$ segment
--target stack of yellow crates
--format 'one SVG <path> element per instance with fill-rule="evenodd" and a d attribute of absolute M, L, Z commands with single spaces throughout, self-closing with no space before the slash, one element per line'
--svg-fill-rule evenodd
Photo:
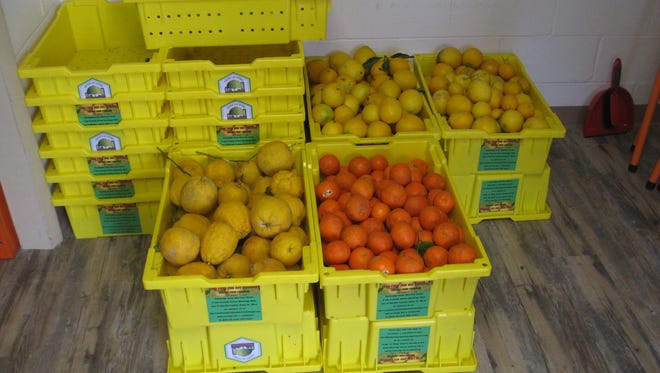
<path fill-rule="evenodd" d="M 485 57 L 494 59 L 500 63 L 506 61 L 514 64 L 518 73 L 531 84 L 529 95 L 536 110 L 548 124 L 548 128 L 540 129 L 524 129 L 519 132 L 487 134 L 485 131 L 477 130 L 454 129 L 449 126 L 446 116 L 441 115 L 431 106 L 440 128 L 442 150 L 446 157 L 448 170 L 458 189 L 457 197 L 463 206 L 471 223 L 477 223 L 485 219 L 508 218 L 515 221 L 549 219 L 551 212 L 547 204 L 550 170 L 547 160 L 553 139 L 565 137 L 565 129 L 558 117 L 551 109 L 526 72 L 524 67 L 515 54 L 507 53 L 485 54 Z M 414 56 L 416 70 L 423 84 L 428 100 L 433 100 L 424 77 L 429 77 L 436 62 L 436 54 L 419 54 Z"/>
<path fill-rule="evenodd" d="M 31 127 L 40 137 L 40 156 L 47 160 L 46 181 L 54 184 L 52 199 L 54 206 L 65 206 L 75 237 L 80 238 L 130 234 L 150 234 L 154 226 L 164 171 L 165 158 L 157 148 L 167 146 L 169 108 L 165 103 L 165 88 L 162 82 L 161 52 L 147 49 L 143 40 L 137 10 L 133 4 L 77 1 L 63 3 L 40 40 L 19 65 L 19 76 L 32 80 L 25 99 L 28 106 L 38 107 Z"/>

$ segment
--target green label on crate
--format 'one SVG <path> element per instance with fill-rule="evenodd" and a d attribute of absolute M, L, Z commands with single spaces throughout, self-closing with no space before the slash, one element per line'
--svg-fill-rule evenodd
<path fill-rule="evenodd" d="M 218 126 L 216 130 L 217 136 L 217 142 L 221 145 L 234 145 L 255 144 L 259 142 L 260 136 L 260 128 L 259 124 L 245 124 L 247 125 Z"/>
<path fill-rule="evenodd" d="M 94 175 L 104 175 L 127 174 L 132 170 L 127 155 L 116 155 L 114 156 L 101 156 L 88 158 L 88 165 L 90 173 Z"/>
<path fill-rule="evenodd" d="M 103 234 L 137 234 L 142 233 L 140 218 L 137 204 L 133 203 L 128 203 L 126 204 L 120 204 L 104 205 L 98 206 L 98 208 Z"/>
<path fill-rule="evenodd" d="M 100 199 L 113 198 L 124 198 L 133 197 L 135 193 L 134 186 L 132 180 L 114 180 L 112 181 L 101 181 L 92 183 L 95 197 Z"/>
<path fill-rule="evenodd" d="M 86 126 L 96 125 L 115 124 L 121 122 L 122 118 L 118 103 L 106 103 L 102 104 L 82 105 L 75 105 L 79 123 Z"/>
<path fill-rule="evenodd" d="M 109 84 L 96 79 L 92 78 L 78 85 L 79 97 L 83 99 L 90 99 L 107 98 L 112 97 L 112 92 Z"/>
<path fill-rule="evenodd" d="M 431 285 L 432 281 L 418 281 L 412 282 L 386 284 L 380 284 L 378 290 L 376 319 L 383 319 L 421 317 L 426 317 L 428 313 Z"/>
<path fill-rule="evenodd" d="M 228 103 L 221 107 L 221 117 L 223 120 L 246 119 L 253 119 L 253 113 L 252 106 L 246 103 L 236 100 L 235 100 Z"/>
<path fill-rule="evenodd" d="M 479 206 L 479 213 L 500 212 L 514 211 L 518 188 L 519 183 L 519 179 L 506 179 L 504 180 L 487 180 L 483 181 L 480 197 Z"/>
<path fill-rule="evenodd" d="M 262 320 L 262 311 L 260 290 L 259 286 L 239 286 L 235 287 L 211 288 L 205 290 L 207 302 L 207 309 L 210 322 L 250 321 L 258 321 Z"/>
<path fill-rule="evenodd" d="M 512 170 L 516 169 L 520 145 L 520 139 L 488 139 L 483 142 L 481 149 L 479 158 L 478 171 L 489 171 Z"/>
<path fill-rule="evenodd" d="M 378 364 L 417 363 L 421 363 L 426 362 L 427 356 L 429 337 L 430 339 L 430 326 L 423 327 L 397 328 L 384 328 L 379 330 L 378 349 Z"/>
<path fill-rule="evenodd" d="M 251 82 L 249 78 L 236 73 L 232 73 L 218 80 L 218 87 L 219 93 L 244 93 L 251 92 Z"/>

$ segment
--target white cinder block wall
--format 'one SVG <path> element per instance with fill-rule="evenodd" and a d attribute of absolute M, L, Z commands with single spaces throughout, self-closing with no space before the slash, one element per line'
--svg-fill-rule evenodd
<path fill-rule="evenodd" d="M 327 40 L 304 43 L 307 55 L 323 55 L 335 50 L 351 51 L 361 44 L 368 44 L 380 54 L 399 52 L 414 53 L 435 53 L 447 44 L 458 47 L 476 46 L 486 52 L 514 52 L 521 58 L 529 74 L 551 106 L 586 106 L 595 92 L 609 86 L 611 64 L 616 56 L 623 60 L 622 85 L 632 92 L 636 104 L 646 104 L 660 59 L 660 0 L 336 0 L 332 0 L 332 8 L 327 19 Z M 54 210 L 49 203 L 49 193 L 43 181 L 42 163 L 36 154 L 35 138 L 31 132 L 29 111 L 22 104 L 22 89 L 27 84 L 16 76 L 16 64 L 35 42 L 49 21 L 61 0 L 0 0 L 0 161 L 0 176 L 23 248 L 54 248 L 61 239 Z"/>
<path fill-rule="evenodd" d="M 512 52 L 517 54 L 525 65 L 527 71 L 551 106 L 586 106 L 595 93 L 609 85 L 612 63 L 615 57 L 621 58 L 623 67 L 621 84 L 632 93 L 636 104 L 643 104 L 647 102 L 657 69 L 660 64 L 660 0 L 379 0 L 332 0 L 332 8 L 327 21 L 327 40 L 322 42 L 309 42 L 305 44 L 307 55 L 322 55 L 335 50 L 351 51 L 361 44 L 369 44 L 377 53 L 404 52 L 411 54 L 437 52 L 446 44 L 461 48 L 475 46 L 486 52 Z"/>

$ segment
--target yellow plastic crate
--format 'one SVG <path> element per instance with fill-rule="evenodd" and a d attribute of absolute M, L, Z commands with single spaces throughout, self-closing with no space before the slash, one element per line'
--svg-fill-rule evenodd
<path fill-rule="evenodd" d="M 493 219 L 508 218 L 515 221 L 538 220 L 550 219 L 551 211 L 546 202 L 548 193 L 550 177 L 550 168 L 547 164 L 543 172 L 536 174 L 510 173 L 505 174 L 499 173 L 482 173 L 470 175 L 452 175 L 452 179 L 457 188 L 457 198 L 462 204 L 471 223 L 475 224 L 486 219 Z"/>
<path fill-rule="evenodd" d="M 262 95 L 249 94 L 242 97 L 233 96 L 220 98 L 212 92 L 206 91 L 169 91 L 166 96 L 170 103 L 173 115 L 178 117 L 199 116 L 213 118 L 220 122 L 226 122 L 230 124 L 236 120 L 252 120 L 262 122 L 305 121 L 305 112 L 302 86 L 298 92 L 292 92 L 282 95 Z"/>
<path fill-rule="evenodd" d="M 171 0 L 125 0 L 125 2 L 138 3 L 144 38 L 148 48 L 199 46 L 272 44 L 285 43 L 294 40 L 319 40 L 325 38 L 327 14 L 330 8 L 330 0 L 244 0 L 240 1 L 222 0 L 203 0 L 193 1 Z"/>
<path fill-rule="evenodd" d="M 141 195 L 159 193 L 162 189 L 164 177 L 164 169 L 145 171 L 135 171 L 128 175 L 94 176 L 89 173 L 69 174 L 60 174 L 56 172 L 53 162 L 49 161 L 47 165 L 45 177 L 46 181 L 57 185 L 63 197 L 91 197 L 99 199 L 118 198 L 130 198 L 136 195 Z"/>
<path fill-rule="evenodd" d="M 366 317 L 338 318 L 321 318 L 321 329 L 324 352 L 323 373 L 353 372 L 368 373 L 393 372 L 421 372 L 425 373 L 454 372 L 471 372 L 477 368 L 477 359 L 473 348 L 475 308 L 471 306 L 463 310 L 448 312 L 439 312 L 428 318 L 416 319 L 371 321 Z"/>
<path fill-rule="evenodd" d="M 231 322 L 220 324 L 187 328 L 176 328 L 169 326 L 169 346 L 168 373 L 187 372 L 245 372 L 262 371 L 272 373 L 311 372 L 321 370 L 322 353 L 315 306 L 312 292 L 307 292 L 305 296 L 301 320 L 297 322 L 270 323 L 261 321 L 245 322 Z"/>
<path fill-rule="evenodd" d="M 135 196 L 131 198 L 101 199 L 90 197 L 65 197 L 56 186 L 51 199 L 54 206 L 64 206 L 75 237 L 79 239 L 126 235 L 151 234 L 157 218 L 159 199 L 159 193 L 149 193 Z"/>
<path fill-rule="evenodd" d="M 53 20 L 34 47 L 19 64 L 18 71 L 20 77 L 32 79 L 36 92 L 40 96 L 58 95 L 85 98 L 108 98 L 123 92 L 143 92 L 155 89 L 162 76 L 161 65 L 164 52 L 149 50 L 145 45 L 142 35 L 137 5 L 118 2 L 76 0 L 64 2 L 58 10 Z"/>
<path fill-rule="evenodd" d="M 353 143 L 366 144 L 375 144 L 391 142 L 399 140 L 412 139 L 423 137 L 430 137 L 440 139 L 440 129 L 436 117 L 428 103 L 424 101 L 422 110 L 418 115 L 423 119 L 425 126 L 425 130 L 421 131 L 399 132 L 390 137 L 365 137 L 361 138 L 352 134 L 326 135 L 322 134 L 320 123 L 315 122 L 311 116 L 312 110 L 310 87 L 306 68 L 305 70 L 306 104 L 308 115 L 309 128 L 311 140 L 315 142 L 327 141 L 332 142 L 336 142 L 349 141 Z M 308 57 L 307 61 L 315 59 L 327 59 L 327 57 Z M 418 89 L 422 88 L 420 82 Z"/>
<path fill-rule="evenodd" d="M 169 114 L 163 114 L 156 118 L 139 120 L 124 120 L 117 124 L 111 124 L 86 126 L 76 122 L 46 123 L 38 113 L 32 124 L 32 130 L 36 133 L 44 133 L 52 149 L 84 148 L 93 151 L 102 149 L 102 142 L 107 140 L 115 142 L 118 150 L 126 146 L 139 145 L 161 145 L 165 141 L 169 125 Z"/>
<path fill-rule="evenodd" d="M 525 70 L 523 65 L 515 54 L 501 54 L 484 54 L 500 62 L 505 60 L 515 64 L 520 75 L 526 78 L 532 86 L 529 94 L 536 109 L 540 110 L 550 127 L 546 129 L 524 129 L 517 133 L 504 133 L 488 134 L 482 130 L 462 129 L 453 129 L 449 126 L 446 117 L 438 114 L 434 106 L 430 105 L 437 119 L 441 132 L 443 150 L 447 158 L 448 170 L 450 174 L 466 175 L 481 172 L 517 172 L 534 174 L 543 172 L 553 139 L 565 137 L 566 130 L 558 117 L 551 109 Z M 436 54 L 414 54 L 415 69 L 423 84 L 427 99 L 431 104 L 432 98 L 424 77 L 429 75 L 436 62 Z"/>
<path fill-rule="evenodd" d="M 403 318 L 425 318 L 442 311 L 462 310 L 471 306 L 479 279 L 490 275 L 492 267 L 484 246 L 470 224 L 461 206 L 457 204 L 449 217 L 465 231 L 465 242 L 474 247 L 477 253 L 475 263 L 444 265 L 423 273 L 384 275 L 378 271 L 362 270 L 336 270 L 332 267 L 327 267 L 320 261 L 319 281 L 324 301 L 324 312 L 328 318 L 366 317 L 370 320 L 377 320 Z M 438 143 L 434 140 L 412 139 L 377 145 L 357 145 L 346 142 L 338 143 L 321 143 L 314 142 L 306 144 L 308 166 L 305 172 L 307 193 L 311 200 L 309 209 L 313 218 L 314 238 L 321 243 L 319 229 L 317 203 L 313 188 L 320 180 L 318 165 L 319 158 L 326 153 L 336 154 L 342 165 L 346 165 L 355 155 L 362 155 L 368 158 L 376 154 L 384 154 L 391 163 L 409 161 L 415 158 L 421 158 L 429 164 L 429 168 L 445 176 L 447 184 L 446 189 L 457 196 L 457 187 L 447 175 L 446 166 Z M 394 288 L 409 290 L 394 294 L 389 290 Z M 414 306 L 410 305 L 414 298 Z"/>
<path fill-rule="evenodd" d="M 49 144 L 47 137 L 43 136 L 39 149 L 40 158 L 51 159 L 55 169 L 59 174 L 80 173 L 89 173 L 93 175 L 105 175 L 128 174 L 132 171 L 165 167 L 165 157 L 161 151 L 166 151 L 169 145 L 165 141 L 161 150 L 155 145 L 141 145 L 127 146 L 119 150 L 107 150 L 100 152 L 94 152 L 90 150 L 78 148 L 55 149 Z"/>
<path fill-rule="evenodd" d="M 303 69 L 304 65 L 304 49 L 301 41 L 293 41 L 287 44 L 283 44 L 248 46 L 223 46 L 172 48 L 168 49 L 163 68 L 169 87 L 173 90 L 196 89 L 206 89 L 220 95 L 224 94 L 237 95 L 252 93 L 256 95 L 280 95 L 293 87 L 295 92 L 303 93 L 304 89 Z"/>
<path fill-rule="evenodd" d="M 301 322 L 304 312 L 304 301 L 307 293 L 312 291 L 311 284 L 318 282 L 318 264 L 316 243 L 313 241 L 303 248 L 302 269 L 283 272 L 264 272 L 250 278 L 209 279 L 200 275 L 190 276 L 167 276 L 164 260 L 158 249 L 158 241 L 162 233 L 173 223 L 174 209 L 169 199 L 169 189 L 172 161 L 168 161 L 158 215 L 158 219 L 149 250 L 143 276 L 144 287 L 148 290 L 160 290 L 168 321 L 172 328 L 186 328 L 221 324 L 238 320 L 276 323 Z M 257 150 L 256 146 L 244 146 L 221 148 L 217 146 L 201 148 L 181 146 L 169 151 L 169 158 L 175 162 L 187 156 L 197 160 L 203 165 L 207 164 L 209 156 L 218 157 L 232 161 L 245 161 L 254 156 Z M 235 306 L 235 312 L 218 312 L 220 307 L 214 290 L 231 291 L 235 296 L 226 297 L 225 302 Z M 301 176 L 306 163 L 303 144 L 292 144 L 296 168 Z M 304 226 L 310 236 L 313 237 L 309 229 L 311 216 L 307 216 Z"/>
<path fill-rule="evenodd" d="M 241 124 L 225 124 L 219 125 L 216 121 L 205 118 L 179 118 L 170 120 L 170 126 L 173 130 L 173 139 L 181 144 L 186 143 L 219 144 L 225 146 L 255 144 L 277 140 L 300 142 L 305 142 L 305 121 L 266 123 L 240 120 Z"/>
<path fill-rule="evenodd" d="M 32 85 L 28 90 L 25 97 L 26 105 L 38 107 L 43 121 L 47 123 L 76 122 L 85 125 L 114 124 L 126 120 L 156 118 L 169 110 L 165 108 L 165 85 L 163 84 L 161 89 L 138 93 L 120 93 L 109 99 L 82 99 L 71 96 L 39 96 Z"/>

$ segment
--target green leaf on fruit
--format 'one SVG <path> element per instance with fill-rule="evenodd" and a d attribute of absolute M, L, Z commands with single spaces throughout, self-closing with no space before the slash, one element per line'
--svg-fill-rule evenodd
<path fill-rule="evenodd" d="M 424 241 L 420 241 L 415 244 L 415 248 L 419 253 L 419 254 L 423 256 L 426 250 L 431 247 L 435 245 L 433 242 Z"/>
<path fill-rule="evenodd" d="M 392 55 L 391 54 L 391 58 L 409 58 L 407 59 L 413 58 L 413 56 L 403 53 L 399 52 Z"/>

